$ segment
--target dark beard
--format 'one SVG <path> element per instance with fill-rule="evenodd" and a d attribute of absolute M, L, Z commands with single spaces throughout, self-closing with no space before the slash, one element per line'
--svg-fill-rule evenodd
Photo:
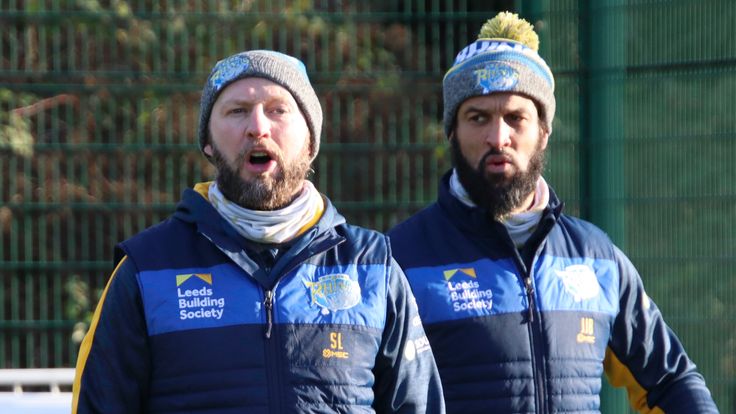
<path fill-rule="evenodd" d="M 303 182 L 308 176 L 311 170 L 308 150 L 304 151 L 293 164 L 287 167 L 281 158 L 276 160 L 280 168 L 278 174 L 272 177 L 259 177 L 245 182 L 240 175 L 240 169 L 243 164 L 245 155 L 240 153 L 236 159 L 237 168 L 232 168 L 216 147 L 212 145 L 213 152 L 212 161 L 217 169 L 216 181 L 219 189 L 227 199 L 247 209 L 266 211 L 278 210 L 287 206 L 300 194 Z"/>
<path fill-rule="evenodd" d="M 519 171 L 509 178 L 493 174 L 485 175 L 485 163 L 488 156 L 501 154 L 500 150 L 492 149 L 482 157 L 477 167 L 473 168 L 461 153 L 457 139 L 453 136 L 451 140 L 451 152 L 453 165 L 457 171 L 459 179 L 472 201 L 480 207 L 486 209 L 491 217 L 495 219 L 501 218 L 520 206 L 523 201 L 535 190 L 537 181 L 543 171 L 545 163 L 545 150 L 541 148 L 542 139 L 530 160 L 527 171 Z"/>

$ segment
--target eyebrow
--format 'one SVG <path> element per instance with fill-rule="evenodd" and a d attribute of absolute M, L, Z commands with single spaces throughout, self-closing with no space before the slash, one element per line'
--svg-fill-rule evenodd
<path fill-rule="evenodd" d="M 486 114 L 489 113 L 496 112 L 497 109 L 501 109 L 501 112 L 512 113 L 522 113 L 527 114 L 531 112 L 528 109 L 522 106 L 506 107 L 506 106 L 490 108 L 480 107 L 471 105 L 466 108 L 461 112 L 464 114 L 471 113 L 473 112 Z"/>
<path fill-rule="evenodd" d="M 232 97 L 234 98 L 230 98 L 223 101 L 224 104 L 235 104 L 240 105 L 249 104 L 253 104 L 253 101 L 237 97 Z"/>
<path fill-rule="evenodd" d="M 243 105 L 253 105 L 261 102 L 267 105 L 275 103 L 283 104 L 287 104 L 290 102 L 284 97 L 271 97 L 265 100 L 257 99 L 250 99 L 238 97 L 233 97 L 223 101 L 223 104 L 236 105 L 242 106 Z"/>
<path fill-rule="evenodd" d="M 466 108 L 461 112 L 464 113 L 477 112 L 484 113 L 491 112 L 487 109 L 486 109 L 474 106 L 470 106 Z"/>

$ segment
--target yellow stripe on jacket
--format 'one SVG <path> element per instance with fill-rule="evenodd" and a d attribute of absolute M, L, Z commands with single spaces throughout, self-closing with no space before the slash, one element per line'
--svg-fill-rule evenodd
<path fill-rule="evenodd" d="M 112 281 L 121 265 L 127 260 L 127 255 L 120 260 L 120 261 L 112 273 L 110 278 L 102 294 L 90 324 L 89 330 L 85 336 L 80 346 L 73 385 L 72 414 L 77 414 L 79 396 L 81 385 L 81 379 L 91 348 L 95 331 L 99 322 L 100 316 L 107 293 Z"/>
<path fill-rule="evenodd" d="M 647 403 L 647 391 L 638 383 L 629 369 L 617 357 L 609 348 L 607 347 L 604 362 L 604 369 L 609 382 L 613 387 L 626 387 L 630 404 L 634 409 L 643 414 L 664 414 L 664 411 L 657 407 L 650 408 Z"/>

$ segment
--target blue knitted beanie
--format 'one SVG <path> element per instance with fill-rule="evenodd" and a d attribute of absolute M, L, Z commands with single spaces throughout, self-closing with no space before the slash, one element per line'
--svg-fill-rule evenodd
<path fill-rule="evenodd" d="M 516 14 L 501 12 L 483 26 L 478 39 L 461 50 L 456 57 L 452 66 L 447 72 L 443 80 L 444 113 L 443 118 L 445 133 L 449 137 L 455 125 L 455 120 L 458 108 L 466 100 L 475 96 L 489 95 L 495 92 L 516 92 L 527 96 L 537 102 L 541 109 L 540 116 L 550 132 L 555 111 L 554 77 L 546 63 L 537 52 L 539 40 L 531 25 Z"/>
<path fill-rule="evenodd" d="M 309 80 L 304 63 L 296 58 L 282 53 L 268 50 L 251 50 L 230 56 L 218 62 L 213 68 L 204 86 L 200 102 L 199 144 L 202 151 L 207 143 L 209 122 L 212 109 L 220 93 L 230 84 L 238 80 L 249 77 L 255 77 L 267 79 L 280 85 L 289 91 L 298 105 L 305 119 L 311 134 L 310 153 L 312 161 L 316 156 L 319 150 L 320 138 L 323 116 L 319 100 Z"/>

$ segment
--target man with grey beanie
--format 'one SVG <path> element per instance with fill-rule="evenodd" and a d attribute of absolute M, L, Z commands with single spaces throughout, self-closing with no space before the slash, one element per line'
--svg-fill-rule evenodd
<path fill-rule="evenodd" d="M 642 413 L 718 413 L 704 380 L 653 302 L 646 294 L 639 274 L 627 257 L 594 225 L 562 213 L 563 204 L 541 175 L 555 115 L 554 76 L 537 51 L 539 39 L 529 23 L 510 13 L 501 13 L 482 27 L 478 40 L 461 50 L 443 80 L 445 132 L 449 140 L 454 168 L 442 178 L 437 201 L 396 227 L 389 233 L 396 258 L 408 276 L 440 371 L 448 413 L 600 413 L 601 378 L 604 372 L 612 386 L 626 387 L 632 407 Z"/>
<path fill-rule="evenodd" d="M 204 86 L 200 106 L 199 147 L 217 169 L 216 179 L 185 191 L 175 213 L 169 219 L 116 246 L 116 266 L 96 310 L 88 335 L 81 344 L 73 393 L 73 413 L 445 413 L 439 376 L 408 282 L 393 257 L 386 235 L 347 224 L 326 196 L 319 193 L 307 178 L 319 149 L 322 120 L 322 109 L 301 60 L 275 51 L 254 50 L 230 56 L 215 65 Z"/>

